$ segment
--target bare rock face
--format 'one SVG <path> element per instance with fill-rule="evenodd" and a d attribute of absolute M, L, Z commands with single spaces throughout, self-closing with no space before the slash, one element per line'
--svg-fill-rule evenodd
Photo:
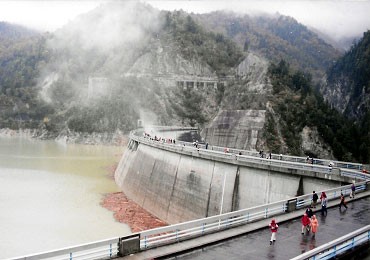
<path fill-rule="evenodd" d="M 307 154 L 313 154 L 315 157 L 320 158 L 329 158 L 334 159 L 333 153 L 329 145 L 326 146 L 319 134 L 316 128 L 311 128 L 307 126 L 305 126 L 302 131 L 301 133 L 302 143 L 302 148 L 304 153 Z"/>
<path fill-rule="evenodd" d="M 205 139 L 205 140 L 213 145 L 227 147 L 231 147 L 239 149 L 254 150 L 256 146 L 258 134 L 263 128 L 265 120 L 265 110 L 221 110 L 211 124 L 200 133 Z"/>
<path fill-rule="evenodd" d="M 350 95 L 351 97 L 350 88 L 347 86 L 351 83 L 347 81 L 349 80 L 343 77 L 339 79 L 333 84 L 329 86 L 325 78 L 322 81 L 322 87 L 321 91 L 326 101 L 329 103 L 336 109 L 342 113 L 344 113 L 348 106 L 350 101 Z"/>
<path fill-rule="evenodd" d="M 166 85 L 176 86 L 176 80 L 187 80 L 197 81 L 198 78 L 204 78 L 217 80 L 217 76 L 212 70 L 209 65 L 200 62 L 196 60 L 186 60 L 176 51 L 176 47 L 169 43 L 164 47 L 159 40 L 154 42 L 154 39 L 151 43 L 152 48 L 145 52 L 137 59 L 133 65 L 125 74 L 126 77 L 132 76 L 137 77 L 149 77 L 155 80 L 160 81 Z"/>
<path fill-rule="evenodd" d="M 213 145 L 236 148 L 240 149 L 255 150 L 258 139 L 261 135 L 265 122 L 266 103 L 268 102 L 268 97 L 272 90 L 272 87 L 267 77 L 268 62 L 264 59 L 253 53 L 249 53 L 245 59 L 236 69 L 236 78 L 234 82 L 226 87 L 222 104 L 222 108 L 211 123 L 203 130 L 201 134 L 207 142 Z"/>
<path fill-rule="evenodd" d="M 253 91 L 266 94 L 270 92 L 272 87 L 270 84 L 266 84 L 267 80 L 266 76 L 268 68 L 268 61 L 261 57 L 251 52 L 250 52 L 245 59 L 241 62 L 237 68 L 237 75 L 240 77 L 248 80 L 247 84 L 249 91 Z"/>

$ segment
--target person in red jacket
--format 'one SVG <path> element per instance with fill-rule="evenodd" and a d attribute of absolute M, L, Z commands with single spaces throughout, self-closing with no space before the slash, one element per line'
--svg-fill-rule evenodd
<path fill-rule="evenodd" d="M 271 232 L 270 245 L 274 244 L 276 240 L 276 234 L 278 229 L 278 225 L 275 220 L 276 219 L 272 219 L 270 224 L 269 225 Z"/>
<path fill-rule="evenodd" d="M 305 227 L 306 229 L 309 233 L 310 229 L 311 219 L 308 217 L 306 213 L 305 212 L 301 219 L 302 227 L 301 233 L 304 234 L 304 233 Z"/>

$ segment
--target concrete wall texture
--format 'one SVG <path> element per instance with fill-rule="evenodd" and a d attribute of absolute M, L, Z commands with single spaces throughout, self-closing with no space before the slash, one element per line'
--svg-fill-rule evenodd
<path fill-rule="evenodd" d="M 126 150 L 115 172 L 115 181 L 125 194 L 131 199 L 151 213 L 166 222 L 172 224 L 220 214 L 222 206 L 222 213 L 287 199 L 296 196 L 298 190 L 303 188 L 303 193 L 308 193 L 337 187 L 341 184 L 337 181 L 322 179 L 312 176 L 289 173 L 283 173 L 266 169 L 259 169 L 241 165 L 200 158 L 196 156 L 178 153 L 156 148 L 142 143 L 135 145 Z"/>

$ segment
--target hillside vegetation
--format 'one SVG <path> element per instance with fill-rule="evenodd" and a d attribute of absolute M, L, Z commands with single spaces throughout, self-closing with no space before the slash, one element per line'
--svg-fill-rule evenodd
<path fill-rule="evenodd" d="M 338 110 L 343 112 L 344 115 L 354 120 L 359 130 L 357 134 L 359 139 L 358 147 L 360 156 L 369 163 L 370 151 L 370 31 L 367 31 L 359 41 L 351 47 L 351 48 L 344 56 L 337 60 L 335 64 L 327 71 L 327 82 L 324 86 L 322 92 L 329 103 Z"/>
<path fill-rule="evenodd" d="M 273 86 L 273 97 L 271 102 L 275 111 L 279 113 L 280 118 L 278 124 L 270 117 L 266 125 L 267 129 L 265 133 L 268 144 L 274 152 L 279 153 L 283 145 L 279 139 L 278 132 L 281 133 L 288 150 L 293 154 L 298 154 L 302 153 L 301 147 L 302 147 L 300 135 L 304 127 L 316 128 L 322 139 L 332 148 L 335 158 L 345 161 L 354 161 L 358 160 L 363 161 L 367 160 L 366 154 L 363 154 L 360 148 L 361 140 L 359 135 L 360 129 L 354 123 L 354 121 L 346 118 L 336 110 L 332 108 L 325 102 L 320 94 L 314 90 L 310 76 L 299 71 L 295 71 L 291 70 L 289 64 L 282 60 L 280 63 L 271 65 L 269 71 Z M 280 131 L 276 128 L 277 125 L 281 126 Z M 318 157 L 316 153 L 309 156 Z"/>
<path fill-rule="evenodd" d="M 135 128 L 144 111 L 149 111 L 152 123 L 165 125 L 180 124 L 204 127 L 222 110 L 267 110 L 264 137 L 267 148 L 273 151 L 299 155 L 313 153 L 302 149 L 301 132 L 308 127 L 318 132 L 322 142 L 338 160 L 369 162 L 370 136 L 369 93 L 369 32 L 339 60 L 340 53 L 294 19 L 280 15 L 255 17 L 243 16 L 222 12 L 198 15 L 178 11 L 172 12 L 159 11 L 146 4 L 127 2 L 115 2 L 98 7 L 92 11 L 77 18 L 53 34 L 40 34 L 22 27 L 0 23 L 0 123 L 2 128 L 45 128 L 51 137 L 70 132 L 97 133 L 121 131 L 126 133 Z M 342 99 L 348 101 L 344 110 L 332 108 L 334 103 L 330 105 L 330 91 L 342 78 Z M 211 84 L 196 88 L 185 85 L 188 79 L 219 81 L 216 88 Z M 324 75 L 328 69 L 327 90 L 322 97 L 318 80 Z M 103 86 L 92 91 L 88 85 L 95 81 L 103 80 Z M 243 62 L 243 68 L 250 67 L 241 74 L 237 72 Z M 258 61 L 258 54 L 268 61 Z M 265 77 L 268 62 L 272 63 Z"/>
<path fill-rule="evenodd" d="M 37 86 L 41 68 L 48 60 L 49 55 L 45 45 L 46 37 L 26 28 L 19 26 L 11 25 L 0 21 L 0 121 L 0 126 L 3 128 L 8 127 L 12 128 L 25 127 L 29 127 L 33 128 L 38 127 L 39 122 L 42 121 L 45 115 L 53 111 L 52 107 L 47 105 L 38 95 L 39 89 Z"/>
<path fill-rule="evenodd" d="M 254 51 L 271 61 L 277 63 L 282 59 L 288 61 L 292 68 L 312 74 L 316 82 L 324 75 L 326 69 L 330 67 L 336 59 L 340 56 L 340 52 L 322 40 L 305 26 L 299 23 L 294 19 L 290 17 L 279 15 L 267 15 L 255 16 L 243 15 L 227 12 L 218 11 L 206 14 L 193 15 L 194 19 L 206 28 L 217 33 L 221 33 L 235 42 L 245 51 L 249 50 Z"/>

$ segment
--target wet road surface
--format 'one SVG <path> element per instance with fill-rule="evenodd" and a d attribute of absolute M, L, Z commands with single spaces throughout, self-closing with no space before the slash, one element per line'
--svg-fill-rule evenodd
<path fill-rule="evenodd" d="M 315 213 L 318 218 L 319 224 L 318 232 L 315 238 L 312 238 L 312 234 L 301 235 L 301 225 L 300 218 L 279 224 L 279 230 L 277 236 L 277 242 L 273 245 L 269 245 L 270 235 L 270 231 L 268 228 L 257 231 L 232 239 L 196 250 L 189 253 L 165 259 L 213 259 L 225 259 L 229 260 L 236 259 L 289 259 L 338 238 L 364 226 L 370 224 L 370 196 L 359 200 L 350 202 L 347 209 L 337 207 L 329 208 L 327 217 L 321 216 L 320 212 Z M 279 216 L 275 219 L 279 222 Z"/>

